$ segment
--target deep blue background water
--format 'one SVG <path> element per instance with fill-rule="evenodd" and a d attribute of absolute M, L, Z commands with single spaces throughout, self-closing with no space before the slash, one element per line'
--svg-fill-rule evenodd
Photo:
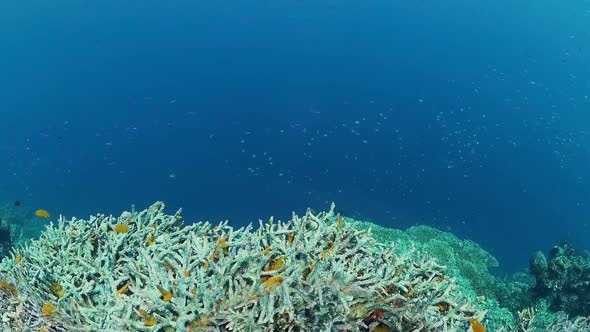
<path fill-rule="evenodd" d="M 306 208 L 327 209 L 333 200 L 344 214 L 399 228 L 426 223 L 474 240 L 498 257 L 505 272 L 525 268 L 530 254 L 565 239 L 588 250 L 590 200 L 590 5 L 583 1 L 312 1 L 2 1 L 0 10 L 0 199 L 9 202 L 19 198 L 25 207 L 83 217 L 95 212 L 118 213 L 134 204 L 139 208 L 161 199 L 173 208 L 183 207 L 188 220 L 231 220 L 238 226 L 274 215 L 283 219 Z"/>

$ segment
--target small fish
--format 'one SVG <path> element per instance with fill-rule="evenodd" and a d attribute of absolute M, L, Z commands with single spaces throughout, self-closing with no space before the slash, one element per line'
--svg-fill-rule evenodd
<path fill-rule="evenodd" d="M 154 245 L 155 237 L 152 235 L 150 235 L 147 239 L 146 244 L 147 246 L 151 246 L 153 243 Z"/>
<path fill-rule="evenodd" d="M 147 316 L 145 321 L 144 324 L 145 326 L 149 327 L 153 326 L 157 324 L 157 319 L 152 315 L 148 315 L 150 316 Z"/>
<path fill-rule="evenodd" d="M 171 298 L 172 300 L 173 294 L 169 291 L 168 291 L 162 287 L 158 285 L 157 287 L 162 296 L 162 300 L 165 302 L 170 302 Z"/>
<path fill-rule="evenodd" d="M 275 289 L 282 284 L 282 283 L 284 279 L 282 276 L 273 276 L 264 281 L 265 290 L 269 292 L 273 291 Z"/>
<path fill-rule="evenodd" d="M 19 200 L 15 200 L 17 201 L 14 201 L 14 206 L 18 206 L 17 207 L 21 205 L 21 202 Z"/>
<path fill-rule="evenodd" d="M 472 318 L 473 319 L 469 319 L 470 324 L 473 331 L 474 332 L 486 332 L 486 330 L 482 323 L 477 320 Z"/>
<path fill-rule="evenodd" d="M 57 297 L 60 298 L 64 296 L 65 292 L 61 286 L 56 282 L 51 282 L 50 288 L 52 293 Z"/>
<path fill-rule="evenodd" d="M 122 294 L 126 293 L 128 290 L 130 284 L 128 281 L 126 284 L 121 287 L 117 289 L 116 293 L 116 297 L 118 297 Z"/>
<path fill-rule="evenodd" d="M 16 287 L 4 281 L 0 280 L 0 291 L 7 295 L 11 295 L 15 297 L 19 297 L 19 293 Z"/>
<path fill-rule="evenodd" d="M 121 224 L 117 224 L 114 226 L 114 230 L 118 233 L 125 233 L 129 232 L 129 227 L 127 225 Z"/>
<path fill-rule="evenodd" d="M 44 303 L 42 307 L 42 312 L 43 316 L 48 317 L 52 315 L 55 311 L 55 307 L 53 305 L 49 303 Z"/>
<path fill-rule="evenodd" d="M 42 218 L 46 218 L 46 219 L 50 217 L 50 215 L 48 211 L 41 209 L 39 209 L 35 211 L 35 215 L 38 217 Z"/>

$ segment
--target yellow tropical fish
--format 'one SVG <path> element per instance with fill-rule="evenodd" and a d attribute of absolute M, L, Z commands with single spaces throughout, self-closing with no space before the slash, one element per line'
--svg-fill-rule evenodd
<path fill-rule="evenodd" d="M 129 232 L 129 227 L 127 225 L 121 224 L 117 224 L 114 226 L 114 230 L 118 233 L 125 233 Z"/>
<path fill-rule="evenodd" d="M 52 315 L 55 311 L 55 307 L 51 304 L 49 303 L 45 303 L 44 305 L 43 303 L 42 310 L 43 316 L 48 317 Z"/>
<path fill-rule="evenodd" d="M 41 209 L 39 209 L 35 211 L 35 215 L 38 217 L 43 218 L 49 218 L 50 216 L 49 212 L 45 210 Z"/>
<path fill-rule="evenodd" d="M 482 323 L 475 319 L 469 319 L 470 324 L 473 331 L 476 332 L 486 332 L 486 330 Z"/>

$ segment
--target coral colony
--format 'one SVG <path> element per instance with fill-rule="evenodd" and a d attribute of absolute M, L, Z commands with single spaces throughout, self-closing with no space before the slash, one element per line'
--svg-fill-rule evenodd
<path fill-rule="evenodd" d="M 539 321 L 539 309 L 531 307 L 514 316 L 497 302 L 478 293 L 477 279 L 487 276 L 487 263 L 483 263 L 479 273 L 473 272 L 479 265 L 461 265 L 450 258 L 462 250 L 472 253 L 480 263 L 482 257 L 493 258 L 474 244 L 444 235 L 449 234 L 424 227 L 392 237 L 392 231 L 375 225 L 373 235 L 370 225 L 334 214 L 333 204 L 329 211 L 316 214 L 309 211 L 286 222 L 270 220 L 234 230 L 226 221 L 216 225 L 205 222 L 183 225 L 181 211 L 166 215 L 164 203 L 158 202 L 144 211 L 125 212 L 118 218 L 102 215 L 91 216 L 88 220 L 60 218 L 56 225 L 51 223 L 39 238 L 17 246 L 0 263 L 0 330 L 5 331 L 272 331 L 467 331 L 480 332 L 488 330 L 499 331 L 544 331 L 535 327 L 535 319 Z M 571 331 L 588 327 L 588 321 L 581 318 L 573 321 L 563 315 L 551 317 L 555 332 L 566 326 Z M 427 241 L 416 240 L 435 233 L 438 248 L 448 247 L 440 257 L 428 251 Z"/>

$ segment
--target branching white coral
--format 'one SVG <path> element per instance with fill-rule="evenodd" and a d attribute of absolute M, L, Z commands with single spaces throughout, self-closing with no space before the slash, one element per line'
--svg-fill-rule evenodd
<path fill-rule="evenodd" d="M 162 328 L 178 331 L 371 331 L 378 327 L 398 331 L 427 330 L 464 331 L 468 318 L 481 320 L 486 313 L 479 311 L 464 297 L 452 278 L 445 275 L 444 268 L 422 253 L 412 250 L 398 256 L 394 244 L 380 244 L 368 232 L 355 229 L 331 210 L 317 214 L 308 211 L 302 218 L 294 214 L 289 222 L 261 222 L 257 229 L 251 226 L 234 230 L 224 222 L 214 227 L 210 223 L 180 224 L 181 210 L 173 215 L 164 214 L 164 203 L 158 202 L 142 212 L 126 212 L 117 218 L 101 215 L 93 216 L 86 220 L 61 218 L 57 224 L 49 226 L 40 238 L 19 249 L 13 257 L 0 263 L 0 274 L 9 278 L 49 323 L 92 331 L 157 331 Z"/>

